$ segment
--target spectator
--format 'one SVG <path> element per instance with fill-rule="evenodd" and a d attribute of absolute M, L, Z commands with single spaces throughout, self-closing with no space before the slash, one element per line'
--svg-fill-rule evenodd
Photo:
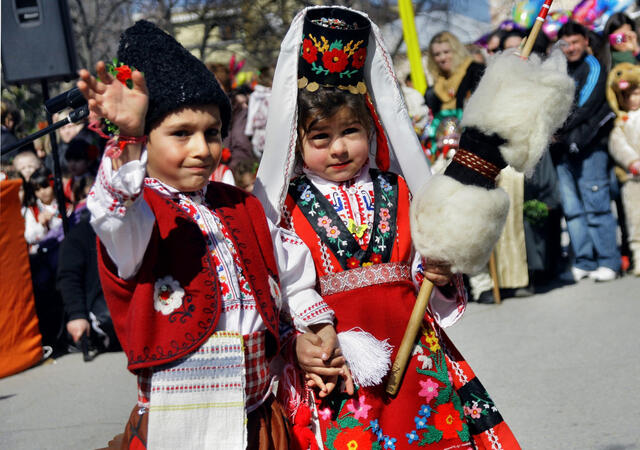
<path fill-rule="evenodd" d="M 255 161 L 251 141 L 244 132 L 247 122 L 249 97 L 252 91 L 247 85 L 243 85 L 231 92 L 230 97 L 232 108 L 232 115 L 229 129 L 229 133 L 223 145 L 231 151 L 231 159 L 229 164 L 232 170 L 235 169 L 236 165 L 246 160 Z"/>
<path fill-rule="evenodd" d="M 570 21 L 558 31 L 558 37 L 566 44 L 561 48 L 568 60 L 568 71 L 576 84 L 575 108 L 557 135 L 553 148 L 556 160 L 561 200 L 575 259 L 571 274 L 576 282 L 587 276 L 597 281 L 607 281 L 615 279 L 620 268 L 620 254 L 616 241 L 616 221 L 610 208 L 611 196 L 610 191 L 611 187 L 607 169 L 608 165 L 607 140 L 613 115 L 605 99 L 606 73 L 601 63 L 588 52 L 589 42 L 587 30 L 580 24 Z"/>
<path fill-rule="evenodd" d="M 428 70 L 435 81 L 433 86 L 428 89 L 425 95 L 425 102 L 435 116 L 441 110 L 462 109 L 465 102 L 474 90 L 483 74 L 484 66 L 475 62 L 463 45 L 456 37 L 446 30 L 435 35 L 430 42 L 427 54 L 427 66 Z"/>
<path fill-rule="evenodd" d="M 55 288 L 55 275 L 57 267 L 59 244 L 55 236 L 60 233 L 62 226 L 62 219 L 59 213 L 53 189 L 53 177 L 46 167 L 41 167 L 32 174 L 28 183 L 37 197 L 35 204 L 24 206 L 22 212 L 25 221 L 25 237 L 29 247 L 29 256 L 36 311 L 43 340 L 43 345 L 48 345 L 52 347 L 55 353 L 64 352 L 65 348 L 62 337 L 63 319 L 62 302 Z"/>
<path fill-rule="evenodd" d="M 15 130 L 21 120 L 19 111 L 14 107 L 3 101 L 1 104 L 1 148 L 2 158 L 1 156 L 2 165 L 8 165 L 10 160 L 10 155 L 5 155 L 4 150 L 19 141 L 15 134 Z"/>
<path fill-rule="evenodd" d="M 97 153 L 97 149 L 89 144 L 86 140 L 79 138 L 75 138 L 70 141 L 66 152 L 67 167 L 69 172 L 70 177 L 64 185 L 64 194 L 72 203 L 76 202 L 74 192 L 80 184 L 86 185 L 82 182 L 85 177 L 92 175 L 89 169 L 92 154 Z"/>
<path fill-rule="evenodd" d="M 420 92 L 413 88 L 413 85 L 410 74 L 408 74 L 403 85 L 401 85 L 402 92 L 407 106 L 408 113 L 418 136 L 421 137 L 428 122 L 429 118 L 429 110 L 425 103 L 424 97 Z"/>
<path fill-rule="evenodd" d="M 515 28 L 506 32 L 501 36 L 500 40 L 499 49 L 502 51 L 513 48 L 518 48 L 526 36 L 526 33 L 519 29 Z"/>
<path fill-rule="evenodd" d="M 33 151 L 27 150 L 19 153 L 14 157 L 13 162 L 13 167 L 17 170 L 24 180 L 26 182 L 28 182 L 33 173 L 37 170 L 42 167 L 42 162 Z"/>
<path fill-rule="evenodd" d="M 622 62 L 627 62 L 633 64 L 640 64 L 640 47 L 636 30 L 636 24 L 630 17 L 623 13 L 619 12 L 611 15 L 606 24 L 604 30 L 604 36 L 609 42 L 611 54 L 611 59 L 612 67 Z"/>
<path fill-rule="evenodd" d="M 246 160 L 237 164 L 233 172 L 235 180 L 235 185 L 240 188 L 248 192 L 253 192 L 257 169 L 258 164 L 257 161 L 252 161 Z"/>
<path fill-rule="evenodd" d="M 251 141 L 254 155 L 260 160 L 264 147 L 266 130 L 267 116 L 269 105 L 269 101 L 271 94 L 271 86 L 273 75 L 273 67 L 262 67 L 258 79 L 258 83 L 249 97 L 248 103 L 247 120 L 245 130 L 245 134 L 251 137 Z"/>
<path fill-rule="evenodd" d="M 68 233 L 62 243 L 60 249 L 56 283 L 64 305 L 66 328 L 73 342 L 71 349 L 77 349 L 80 340 L 84 335 L 88 336 L 91 347 L 99 351 L 114 350 L 120 349 L 103 293 L 98 273 L 96 242 L 96 235 L 89 222 L 90 214 L 86 207 L 82 207 L 76 211 L 80 219 L 77 223 Z"/>
<path fill-rule="evenodd" d="M 609 139 L 609 149 L 614 159 L 624 170 L 622 193 L 622 201 L 626 215 L 628 236 L 622 236 L 627 238 L 633 259 L 634 274 L 640 277 L 640 65 L 635 65 L 628 63 L 622 63 L 614 67 L 608 78 L 607 97 L 611 106 L 618 114 L 618 118 Z"/>

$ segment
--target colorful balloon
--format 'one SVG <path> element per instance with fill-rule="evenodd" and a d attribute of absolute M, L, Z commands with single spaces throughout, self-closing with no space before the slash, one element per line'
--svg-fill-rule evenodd
<path fill-rule="evenodd" d="M 565 10 L 558 10 L 553 12 L 548 15 L 545 22 L 542 26 L 542 31 L 546 34 L 548 38 L 554 41 L 557 39 L 557 35 L 559 30 L 562 26 L 568 22 L 572 15 L 571 11 Z"/>
<path fill-rule="evenodd" d="M 519 25 L 527 29 L 531 28 L 545 0 L 529 0 L 527 1 L 518 1 L 512 9 L 512 19 Z"/>
<path fill-rule="evenodd" d="M 583 0 L 573 9 L 573 19 L 591 29 L 599 32 L 603 29 L 609 17 L 614 13 L 623 11 L 633 4 L 633 0 Z"/>

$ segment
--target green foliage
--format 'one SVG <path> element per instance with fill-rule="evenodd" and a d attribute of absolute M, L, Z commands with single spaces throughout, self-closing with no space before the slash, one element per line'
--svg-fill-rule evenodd
<path fill-rule="evenodd" d="M 547 205 L 543 202 L 535 199 L 527 201 L 523 203 L 523 213 L 525 220 L 526 220 L 533 225 L 540 226 L 544 224 L 547 219 L 549 214 L 549 210 Z"/>

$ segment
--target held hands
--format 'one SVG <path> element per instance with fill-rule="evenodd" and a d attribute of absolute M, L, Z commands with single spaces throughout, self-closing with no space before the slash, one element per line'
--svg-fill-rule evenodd
<path fill-rule="evenodd" d="M 435 285 L 439 286 L 443 286 L 448 284 L 453 276 L 451 269 L 451 265 L 448 262 L 435 260 L 425 258 L 423 261 L 423 268 L 424 277 L 430 281 Z"/>
<path fill-rule="evenodd" d="M 76 83 L 78 88 L 87 100 L 90 111 L 100 117 L 107 119 L 119 128 L 121 136 L 138 137 L 144 135 L 145 119 L 148 106 L 148 92 L 143 74 L 138 71 L 133 71 L 131 77 L 133 84 L 131 89 L 108 73 L 105 63 L 101 61 L 96 64 L 97 78 L 92 76 L 85 68 L 79 71 L 80 80 Z M 126 149 L 114 164 L 116 169 L 126 162 L 140 157 L 141 145 L 128 145 Z"/>
<path fill-rule="evenodd" d="M 296 339 L 296 355 L 300 366 L 306 373 L 307 386 L 320 388 L 319 396 L 322 398 L 328 396 L 336 386 L 339 374 L 343 376 L 348 394 L 352 395 L 354 391 L 353 381 L 348 367 L 340 349 L 334 327 L 330 324 L 322 324 L 311 327 L 313 332 L 303 334 Z"/>

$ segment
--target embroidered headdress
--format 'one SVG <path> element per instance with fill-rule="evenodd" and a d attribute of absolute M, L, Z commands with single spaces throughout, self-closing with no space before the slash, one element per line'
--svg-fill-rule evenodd
<path fill-rule="evenodd" d="M 194 56 L 172 37 L 148 21 L 140 20 L 122 34 L 117 54 L 119 61 L 144 73 L 149 95 L 149 104 L 145 122 L 146 131 L 167 114 L 184 106 L 207 105 L 215 104 L 219 107 L 222 124 L 222 137 L 226 136 L 231 113 L 230 103 L 213 74 L 201 61 Z"/>
<path fill-rule="evenodd" d="M 364 81 L 364 66 L 366 59 L 370 28 L 370 22 L 363 16 L 348 10 L 335 8 L 326 8 L 309 11 L 304 19 L 302 47 L 298 64 L 298 87 L 314 93 L 320 86 L 330 86 L 346 90 L 354 94 L 363 94 L 367 91 Z"/>
<path fill-rule="evenodd" d="M 270 110 L 267 122 L 265 147 L 253 193 L 262 201 L 268 216 L 274 221 L 279 221 L 289 182 L 293 176 L 298 128 L 297 105 L 298 89 L 314 92 L 321 87 L 332 87 L 345 90 L 356 95 L 363 94 L 369 96 L 369 107 L 376 124 L 376 139 L 370 153 L 372 164 L 378 164 L 375 159 L 377 147 L 383 142 L 389 146 L 382 168 L 403 175 L 412 191 L 417 191 L 430 175 L 429 167 L 416 135 L 394 72 L 390 56 L 384 45 L 378 28 L 364 13 L 340 6 L 306 8 L 295 17 L 283 41 L 274 76 Z"/>

